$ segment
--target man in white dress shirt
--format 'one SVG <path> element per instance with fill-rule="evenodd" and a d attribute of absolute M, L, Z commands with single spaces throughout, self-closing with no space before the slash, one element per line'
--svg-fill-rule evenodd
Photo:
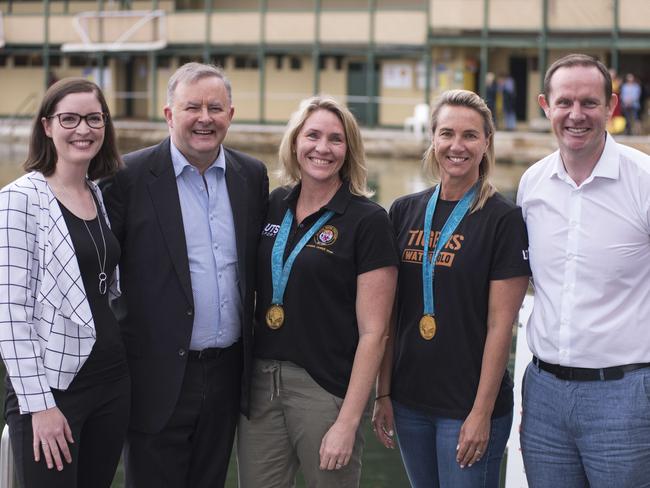
<path fill-rule="evenodd" d="M 524 376 L 521 445 L 527 477 L 530 487 L 602 487 L 633 488 L 650 487 L 650 156 L 615 142 L 605 129 L 617 101 L 607 67 L 587 55 L 571 54 L 555 62 L 547 72 L 539 102 L 551 124 L 560 149 L 529 168 L 520 181 L 518 198 L 529 233 L 529 255 L 535 291 L 534 307 L 527 329 L 527 338 L 534 357 Z"/>

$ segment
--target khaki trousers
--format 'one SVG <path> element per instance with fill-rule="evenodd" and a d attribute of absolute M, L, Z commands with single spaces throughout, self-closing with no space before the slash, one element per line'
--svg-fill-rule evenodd
<path fill-rule="evenodd" d="M 250 420 L 240 415 L 237 438 L 237 451 L 240 488 L 290 488 L 295 486 L 296 473 L 299 467 L 309 488 L 358 487 L 361 473 L 361 459 L 364 442 L 362 424 L 367 421 L 369 409 L 365 412 L 356 436 L 354 448 L 349 464 L 341 469 L 329 471 L 319 469 L 320 460 L 319 451 L 322 439 L 337 417 L 344 400 L 329 393 L 316 383 L 304 369 L 288 361 L 256 360 L 253 369 Z"/>

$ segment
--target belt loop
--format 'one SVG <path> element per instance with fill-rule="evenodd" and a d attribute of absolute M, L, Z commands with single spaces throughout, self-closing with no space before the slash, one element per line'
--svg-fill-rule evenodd
<path fill-rule="evenodd" d="M 601 381 L 605 381 L 605 371 L 602 367 L 600 370 L 599 368 L 599 376 Z"/>
<path fill-rule="evenodd" d="M 538 374 L 540 371 L 539 360 L 540 359 L 535 356 L 534 355 L 532 361 L 534 365 L 537 369 Z"/>

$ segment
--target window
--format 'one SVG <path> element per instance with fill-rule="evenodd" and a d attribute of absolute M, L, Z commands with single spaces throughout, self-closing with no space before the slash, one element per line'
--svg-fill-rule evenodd
<path fill-rule="evenodd" d="M 301 70 L 302 68 L 302 62 L 301 58 L 293 56 L 291 56 L 290 59 L 290 69 L 293 70 Z"/>
<path fill-rule="evenodd" d="M 268 10 L 292 10 L 294 11 L 299 10 L 313 10 L 315 6 L 315 0 L 267 0 L 267 6 Z"/>
<path fill-rule="evenodd" d="M 156 57 L 156 63 L 158 68 L 170 68 L 171 66 L 172 57 L 169 55 L 161 55 Z"/>
<path fill-rule="evenodd" d="M 80 55 L 72 55 L 69 59 L 69 67 L 93 67 L 97 66 L 97 60 L 88 56 Z"/>
<path fill-rule="evenodd" d="M 41 53 L 31 53 L 29 54 L 18 54 L 14 55 L 14 67 L 39 67 L 43 66 L 43 59 Z"/>
<path fill-rule="evenodd" d="M 179 66 L 192 62 L 197 62 L 201 63 L 203 61 L 201 56 L 190 56 L 184 55 L 186 56 L 180 56 L 179 59 Z"/>
<path fill-rule="evenodd" d="M 235 69 L 258 69 L 258 61 L 256 56 L 249 55 L 249 56 L 244 55 L 234 56 L 234 65 Z"/>
<path fill-rule="evenodd" d="M 422 8 L 422 9 L 426 8 L 427 2 L 426 0 L 376 0 L 376 8 L 380 9 L 384 8 L 395 9 Z"/>
<path fill-rule="evenodd" d="M 14 67 L 24 67 L 29 66 L 29 56 L 27 55 L 14 55 L 13 59 L 14 61 Z"/>
<path fill-rule="evenodd" d="M 225 68 L 227 59 L 228 58 L 224 55 L 213 55 L 211 58 L 211 63 L 218 67 Z"/>

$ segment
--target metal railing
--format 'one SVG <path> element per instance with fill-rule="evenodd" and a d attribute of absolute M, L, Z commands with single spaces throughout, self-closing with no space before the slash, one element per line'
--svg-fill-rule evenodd
<path fill-rule="evenodd" d="M 11 448 L 9 433 L 9 428 L 5 424 L 0 441 L 0 488 L 14 488 L 15 485 L 14 480 L 14 463 L 13 452 Z"/>

